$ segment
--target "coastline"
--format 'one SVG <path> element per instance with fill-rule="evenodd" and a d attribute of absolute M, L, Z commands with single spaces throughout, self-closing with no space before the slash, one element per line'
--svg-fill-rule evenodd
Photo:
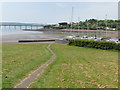
<path fill-rule="evenodd" d="M 19 34 L 14 34 L 6 35 L 2 35 L 2 42 L 1 40 L 2 44 L 1 42 L 2 46 L 4 44 L 21 44 L 17 42 L 20 40 L 28 40 L 26 39 L 31 40 L 35 39 L 33 40 L 42 39 L 56 39 L 71 35 L 79 35 L 83 34 L 80 32 L 79 34 L 77 30 L 75 32 L 71 31 L 73 32 L 68 32 L 68 29 L 63 30 L 57 29 L 37 29 L 39 30 L 34 29 L 33 30 L 22 30 L 27 32 L 28 31 L 29 31 L 29 33 Z M 112 32 L 110 32 L 109 36 L 113 37 L 117 37 L 118 33 L 119 32 L 114 31 Z M 49 43 L 47 42 L 30 42 L 33 43 Z M 101 34 L 103 35 L 103 36 L 107 34 L 105 32 Z M 38 32 L 42 32 L 43 33 L 38 33 Z M 84 35 L 87 33 L 84 31 L 85 32 Z M 31 32 L 35 31 L 34 32 L 34 33 Z M 83 31 L 82 29 L 81 31 Z"/>
<path fill-rule="evenodd" d="M 53 32 L 52 32 L 46 31 L 48 32 L 39 33 L 35 32 L 37 33 L 32 33 L 18 34 L 2 35 L 1 37 L 3 38 L 1 40 L 2 44 L 1 42 L 2 45 L 7 44 L 23 44 L 25 43 L 20 43 L 17 41 L 22 40 L 32 40 L 45 39 L 56 39 L 63 36 L 61 33 Z M 54 43 L 52 42 L 28 42 L 24 44 L 31 43 Z"/>

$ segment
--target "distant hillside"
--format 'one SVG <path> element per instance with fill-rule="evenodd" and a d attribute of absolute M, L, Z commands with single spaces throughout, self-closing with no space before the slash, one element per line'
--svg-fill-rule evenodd
<path fill-rule="evenodd" d="M 25 23 L 13 22 L 0 22 L 0 25 L 42 25 L 42 24 L 30 23 Z"/>
<path fill-rule="evenodd" d="M 63 22 L 57 24 L 49 25 L 45 25 L 44 28 L 57 29 L 72 29 L 70 28 L 74 29 L 78 29 L 93 30 L 111 30 L 115 31 L 116 30 L 120 30 L 120 20 L 100 20 L 94 19 L 90 19 L 88 20 L 76 22 L 72 22 L 72 25 L 71 23 Z"/>

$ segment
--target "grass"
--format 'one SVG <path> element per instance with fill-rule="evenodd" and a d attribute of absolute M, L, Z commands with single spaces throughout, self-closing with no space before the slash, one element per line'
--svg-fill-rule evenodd
<path fill-rule="evenodd" d="M 2 89 L 2 45 L 0 45 L 0 89 Z"/>
<path fill-rule="evenodd" d="M 41 65 L 47 61 L 51 56 L 51 54 L 46 48 L 48 44 L 26 44 L 22 45 L 3 45 L 2 47 L 3 51 L 2 52 L 3 56 L 1 57 L 3 57 L 2 64 L 2 69 L 3 73 L 2 78 L 3 79 L 2 86 L 4 88 L 12 88 L 18 83 L 31 72 L 34 70 L 35 70 Z"/>
<path fill-rule="evenodd" d="M 60 44 L 53 44 L 51 47 L 57 56 L 56 60 L 50 65 L 48 67 L 45 71 L 30 87 L 31 88 L 117 88 L 118 86 L 118 53 L 117 51 L 113 51 L 96 49 L 80 47 L 71 46 Z"/>

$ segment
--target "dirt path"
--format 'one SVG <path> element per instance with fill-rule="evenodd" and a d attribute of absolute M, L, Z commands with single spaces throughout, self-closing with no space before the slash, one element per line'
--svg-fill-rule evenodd
<path fill-rule="evenodd" d="M 43 65 L 41 66 L 31 74 L 23 80 L 17 85 L 13 88 L 28 88 L 35 79 L 37 79 L 38 75 L 39 77 L 40 75 L 45 69 L 48 65 L 52 63 L 52 62 L 56 57 L 55 53 L 50 49 L 51 44 L 50 43 L 47 47 L 48 50 L 52 53 L 52 57 Z"/>

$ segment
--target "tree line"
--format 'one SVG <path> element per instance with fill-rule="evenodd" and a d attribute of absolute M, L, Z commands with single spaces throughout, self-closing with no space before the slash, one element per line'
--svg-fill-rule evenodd
<path fill-rule="evenodd" d="M 69 23 L 65 22 L 57 23 L 59 24 L 49 25 L 45 25 L 44 28 L 55 29 L 78 29 L 93 30 L 107 30 L 105 29 L 110 30 L 120 30 L 120 20 L 100 20 L 94 19 L 90 19 L 88 20 L 82 21 Z"/>

